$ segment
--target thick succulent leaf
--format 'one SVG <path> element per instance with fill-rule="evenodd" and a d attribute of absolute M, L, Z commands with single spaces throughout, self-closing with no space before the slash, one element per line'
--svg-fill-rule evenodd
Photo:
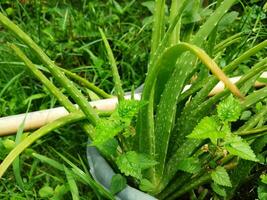
<path fill-rule="evenodd" d="M 236 121 L 240 117 L 242 109 L 240 102 L 231 95 L 229 97 L 224 100 L 217 106 L 217 110 L 218 116 L 222 121 L 227 122 L 232 122 Z"/>
<path fill-rule="evenodd" d="M 192 157 L 184 159 L 179 162 L 178 161 L 177 169 L 184 171 L 188 173 L 192 173 L 193 174 L 199 172 L 201 168 L 201 164 L 198 158 L 195 158 Z"/>
<path fill-rule="evenodd" d="M 232 186 L 229 175 L 228 174 L 225 168 L 220 166 L 219 166 L 213 171 L 212 171 L 211 175 L 212 179 L 216 184 L 229 187 L 233 187 Z"/>
<path fill-rule="evenodd" d="M 206 117 L 202 119 L 197 126 L 196 126 L 191 134 L 187 136 L 189 138 L 202 139 L 206 139 L 208 138 L 212 140 L 210 141 L 213 141 L 220 138 L 224 138 L 225 137 L 225 133 L 221 131 L 219 131 L 219 126 L 220 124 L 212 117 Z"/>
<path fill-rule="evenodd" d="M 256 156 L 251 148 L 248 143 L 239 136 L 229 133 L 228 133 L 225 138 L 225 143 L 224 145 L 226 149 L 230 154 L 235 155 L 243 159 L 258 162 L 258 160 L 256 157 Z"/>
<path fill-rule="evenodd" d="M 130 151 L 126 153 L 121 155 L 117 158 L 116 163 L 118 166 L 121 172 L 125 174 L 126 176 L 130 176 L 134 177 L 138 179 L 142 179 L 142 170 L 148 169 L 149 168 L 157 164 L 157 162 L 153 160 L 148 156 L 144 154 L 140 154 L 136 152 L 132 151 Z"/>

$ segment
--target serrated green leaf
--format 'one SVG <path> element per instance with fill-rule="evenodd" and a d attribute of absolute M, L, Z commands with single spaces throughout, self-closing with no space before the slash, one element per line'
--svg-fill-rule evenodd
<path fill-rule="evenodd" d="M 227 28 L 227 26 L 231 25 L 237 18 L 239 14 L 239 13 L 235 11 L 231 11 L 233 12 L 226 13 L 218 24 L 218 31 L 222 31 L 223 29 Z"/>
<path fill-rule="evenodd" d="M 223 197 L 227 196 L 226 195 L 226 192 L 224 188 L 223 187 L 218 185 L 219 184 L 213 183 L 211 185 L 212 190 L 217 194 Z"/>
<path fill-rule="evenodd" d="M 260 185 L 257 190 L 258 194 L 258 196 L 259 200 L 266 200 L 267 198 L 267 186 L 265 185 Z"/>
<path fill-rule="evenodd" d="M 199 172 L 201 168 L 201 164 L 199 160 L 199 159 L 191 157 L 189 158 L 187 158 L 180 161 L 177 166 L 177 169 L 190 173 L 192 173 L 193 174 L 198 172 L 198 170 Z"/>
<path fill-rule="evenodd" d="M 125 174 L 126 176 L 130 176 L 134 177 L 138 179 L 142 179 L 142 170 L 147 169 L 157 164 L 157 162 L 153 160 L 148 156 L 144 154 L 140 154 L 136 152 L 132 151 L 130 151 L 126 153 L 121 155 L 117 158 L 116 163 L 118 166 L 121 172 Z"/>
<path fill-rule="evenodd" d="M 54 200 L 59 200 L 64 199 L 63 197 L 69 190 L 67 186 L 65 185 L 57 185 L 54 191 L 54 196 L 51 198 Z"/>
<path fill-rule="evenodd" d="M 256 156 L 251 148 L 247 142 L 240 137 L 240 136 L 229 133 L 228 133 L 225 138 L 225 143 L 224 145 L 226 149 L 230 154 L 235 155 L 243 159 L 258 162 L 258 160 L 256 157 Z"/>
<path fill-rule="evenodd" d="M 192 133 L 186 137 L 190 138 L 201 139 L 206 139 L 208 138 L 212 140 L 213 141 L 220 138 L 224 138 L 225 137 L 225 133 L 218 130 L 219 126 L 218 122 L 212 117 L 204 117 L 194 129 Z"/>
<path fill-rule="evenodd" d="M 102 145 L 110 139 L 111 139 L 119 133 L 123 128 L 121 125 L 119 120 L 115 119 L 99 119 L 97 124 L 95 128 L 95 137 L 93 141 L 93 145 L 100 146 Z"/>
<path fill-rule="evenodd" d="M 242 108 L 240 102 L 237 100 L 231 95 L 226 99 L 224 100 L 217 106 L 217 110 L 218 116 L 222 121 L 227 122 L 233 122 L 237 120 L 241 114 Z"/>
<path fill-rule="evenodd" d="M 199 0 L 197 1 L 188 1 L 188 2 L 185 9 L 183 13 L 182 19 L 182 23 L 185 24 L 193 23 L 197 22 L 201 20 L 200 11 L 199 13 L 200 9 L 200 2 Z"/>
<path fill-rule="evenodd" d="M 219 166 L 213 171 L 212 171 L 211 175 L 212 179 L 216 184 L 229 187 L 232 187 L 232 185 L 228 174 L 225 168 L 220 166 Z"/>
<path fill-rule="evenodd" d="M 265 174 L 263 174 L 259 177 L 261 178 L 261 182 L 267 184 L 267 175 Z"/>
<path fill-rule="evenodd" d="M 252 112 L 247 110 L 247 111 L 242 112 L 240 119 L 243 120 L 247 120 L 251 117 L 252 113 Z"/>
<path fill-rule="evenodd" d="M 148 192 L 152 192 L 155 188 L 154 186 L 149 180 L 145 179 L 141 179 L 139 187 L 142 191 Z"/>
<path fill-rule="evenodd" d="M 117 152 L 118 142 L 115 138 L 110 138 L 112 139 L 109 139 L 105 142 L 102 144 L 97 146 L 100 151 L 105 155 L 108 154 L 106 155 L 111 155 L 115 156 Z"/>
<path fill-rule="evenodd" d="M 111 193 L 114 195 L 123 190 L 126 186 L 126 180 L 124 176 L 123 178 L 123 176 L 119 174 L 115 174 L 115 176 L 114 174 L 111 180 L 111 183 L 110 188 L 109 188 Z"/>
<path fill-rule="evenodd" d="M 153 1 L 144 1 L 146 2 L 142 2 L 141 5 L 145 7 L 153 14 L 154 12 L 155 6 L 155 2 Z"/>
<path fill-rule="evenodd" d="M 121 117 L 123 119 L 132 119 L 138 112 L 142 104 L 142 103 L 136 100 L 122 100 L 118 105 L 117 110 L 119 117 Z"/>

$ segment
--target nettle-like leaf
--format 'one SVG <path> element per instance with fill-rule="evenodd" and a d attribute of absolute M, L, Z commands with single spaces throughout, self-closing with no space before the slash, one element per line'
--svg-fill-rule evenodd
<path fill-rule="evenodd" d="M 152 159 L 148 156 L 147 155 L 138 153 L 134 151 L 130 151 L 121 155 L 117 158 L 116 163 L 122 173 L 123 173 L 127 176 L 131 176 L 136 178 L 140 180 L 141 178 L 142 180 L 142 171 L 151 167 L 157 164 L 157 162 Z"/>
<path fill-rule="evenodd" d="M 213 141 L 220 138 L 224 138 L 226 133 L 219 130 L 219 124 L 214 117 L 204 117 L 194 129 L 192 133 L 186 137 L 189 137 L 187 138 L 202 139 L 206 139 L 208 138 L 212 140 L 210 141 Z"/>
<path fill-rule="evenodd" d="M 151 192 L 155 189 L 154 186 L 149 180 L 145 179 L 141 179 L 139 186 L 139 188 L 143 191 L 147 192 Z"/>
<path fill-rule="evenodd" d="M 258 160 L 256 157 L 256 156 L 251 148 L 247 142 L 240 137 L 240 136 L 229 133 L 228 133 L 225 138 L 225 141 L 224 146 L 229 153 L 233 155 L 235 155 L 243 159 L 258 162 Z"/>
<path fill-rule="evenodd" d="M 110 119 L 99 119 L 97 124 L 95 128 L 95 137 L 93 143 L 94 145 L 99 146 L 103 144 L 114 137 L 115 136 L 120 132 L 121 132 L 123 128 L 121 125 L 119 120 L 117 119 L 112 119 L 108 118 Z"/>
<path fill-rule="evenodd" d="M 116 156 L 118 144 L 118 141 L 114 138 L 112 138 L 107 140 L 101 144 L 98 144 L 97 146 L 100 151 L 105 155 L 111 155 Z"/>
<path fill-rule="evenodd" d="M 240 102 L 231 95 L 226 99 L 224 100 L 217 106 L 217 110 L 218 116 L 223 122 L 233 122 L 237 120 L 240 117 L 242 109 Z"/>
<path fill-rule="evenodd" d="M 260 184 L 257 190 L 259 200 L 266 200 L 267 198 L 267 185 L 263 184 Z"/>
<path fill-rule="evenodd" d="M 115 174 L 115 176 L 114 174 L 111 180 L 110 191 L 113 195 L 119 192 L 125 188 L 126 186 L 126 178 L 119 174 Z"/>
<path fill-rule="evenodd" d="M 95 128 L 95 137 L 93 143 L 95 145 L 99 147 L 100 148 L 104 149 L 105 143 L 109 140 L 113 138 L 120 133 L 123 132 L 125 137 L 129 137 L 129 136 L 134 134 L 134 130 L 130 128 L 131 122 L 133 118 L 138 112 L 142 104 L 138 101 L 134 100 L 121 100 L 113 114 L 108 118 L 100 119 L 99 119 L 97 124 Z"/>
<path fill-rule="evenodd" d="M 267 184 L 267 174 L 262 174 L 260 177 L 262 183 Z"/>
<path fill-rule="evenodd" d="M 142 105 L 143 104 L 139 101 L 135 100 L 121 100 L 117 107 L 117 112 L 120 118 L 125 119 L 131 119 L 137 114 L 139 110 Z"/>
<path fill-rule="evenodd" d="M 225 188 L 224 188 L 221 186 L 215 183 L 212 183 L 211 186 L 212 190 L 217 194 L 223 197 L 226 197 L 226 193 Z"/>
<path fill-rule="evenodd" d="M 199 160 L 199 159 L 191 157 L 189 158 L 187 158 L 180 161 L 179 162 L 177 166 L 177 169 L 190 173 L 194 174 L 195 173 L 199 172 L 201 169 L 201 164 Z"/>
<path fill-rule="evenodd" d="M 225 168 L 220 166 L 218 166 L 213 172 L 212 170 L 211 177 L 212 179 L 216 184 L 229 187 L 233 187 L 232 186 L 229 175 L 228 174 Z"/>

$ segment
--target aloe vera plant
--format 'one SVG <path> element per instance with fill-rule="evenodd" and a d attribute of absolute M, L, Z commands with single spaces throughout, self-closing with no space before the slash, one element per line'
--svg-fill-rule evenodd
<path fill-rule="evenodd" d="M 34 42 L 30 37 L 0 12 L 0 21 L 4 27 L 25 43 L 39 58 L 44 66 L 80 107 L 80 112 L 68 99 L 26 56 L 19 48 L 12 44 L 10 46 L 27 67 L 47 88 L 70 113 L 69 116 L 65 117 L 43 127 L 30 135 L 13 149 L 0 166 L 0 177 L 19 154 L 39 138 L 59 127 L 83 120 L 81 124 L 92 141 L 92 145 L 96 146 L 100 151 L 124 176 L 133 178 L 132 184 L 144 191 L 161 199 L 176 199 L 201 187 L 206 183 L 210 184 L 210 193 L 215 197 L 232 198 L 234 193 L 243 181 L 245 177 L 256 164 L 262 162 L 259 158 L 266 141 L 266 100 L 267 96 L 266 87 L 254 92 L 253 85 L 261 73 L 266 70 L 267 62 L 266 58 L 255 63 L 237 83 L 233 84 L 228 77 L 240 64 L 267 47 L 267 40 L 260 42 L 233 59 L 222 69 L 217 63 L 221 56 L 233 42 L 237 42 L 243 34 L 239 33 L 222 41 L 215 42 L 218 27 L 222 18 L 237 1 L 233 0 L 218 1 L 210 16 L 201 22 L 201 26 L 189 30 L 182 25 L 186 15 L 195 15 L 197 11 L 189 6 L 193 5 L 202 8 L 200 1 L 171 0 L 169 20 L 166 20 L 165 11 L 166 2 L 162 0 L 156 0 L 151 43 L 150 59 L 148 63 L 148 70 L 143 89 L 141 101 L 131 100 L 125 100 L 115 59 L 104 32 L 100 29 L 101 36 L 105 45 L 112 70 L 115 86 L 115 90 L 119 100 L 117 108 L 111 113 L 98 112 L 89 105 L 83 95 L 67 77 L 77 79 L 76 75 L 57 67 Z M 244 123 L 240 120 L 242 112 L 254 108 L 259 101 L 262 106 L 261 110 L 256 112 Z M 209 98 L 208 94 L 219 81 L 223 81 L 226 88 L 223 92 Z M 77 194 L 77 187 L 68 168 L 60 166 L 61 170 L 66 172 L 67 177 L 73 185 L 72 195 Z M 111 185 L 113 195 L 125 187 L 125 181 L 121 175 L 115 177 L 121 184 L 119 189 Z M 96 184 L 90 182 L 90 186 L 99 189 L 104 197 L 113 199 L 112 195 Z M 95 86 L 89 88 L 107 97 L 110 96 Z M 207 190 L 203 190 L 198 194 L 203 200 L 207 194 Z M 192 87 L 184 93 L 184 87 L 190 83 Z M 198 21 L 193 21 L 191 25 L 198 26 Z M 243 123 L 235 127 L 237 122 Z"/>

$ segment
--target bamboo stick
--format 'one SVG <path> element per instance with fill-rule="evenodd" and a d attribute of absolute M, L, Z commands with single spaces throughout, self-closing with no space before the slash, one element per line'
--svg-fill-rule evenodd
<path fill-rule="evenodd" d="M 46 124 L 69 114 L 67 110 L 63 107 L 54 108 L 40 111 L 38 111 L 10 116 L 0 118 L 0 136 L 10 135 L 16 133 L 20 125 L 25 118 L 24 127 L 25 131 L 29 130 L 36 129 L 45 125 Z M 100 100 L 89 102 L 91 106 L 98 110 L 103 111 L 109 111 L 114 110 L 118 101 L 116 97 L 112 98 Z M 212 96 L 224 90 L 224 84 L 220 81 L 213 89 L 208 96 Z M 234 77 L 229 79 L 232 83 L 236 83 L 241 77 Z M 262 87 L 266 85 L 266 83 L 262 83 L 257 81 L 254 86 L 257 87 Z M 140 101 L 141 93 L 137 93 L 134 98 Z M 267 78 L 267 72 L 264 72 L 261 76 L 261 78 Z M 191 87 L 188 84 L 184 89 L 184 91 L 188 90 Z M 130 99 L 132 95 L 126 95 L 125 98 Z"/>

